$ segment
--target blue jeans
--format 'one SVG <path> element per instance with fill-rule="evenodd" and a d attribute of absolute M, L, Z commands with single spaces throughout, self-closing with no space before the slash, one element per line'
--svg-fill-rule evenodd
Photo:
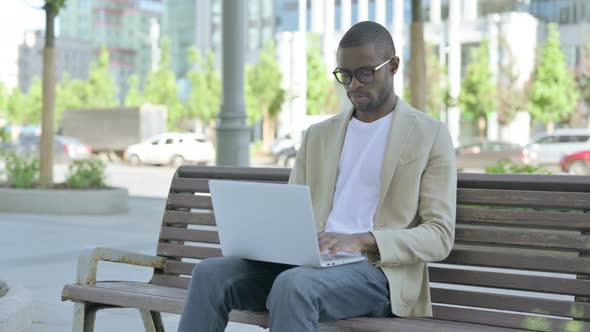
<path fill-rule="evenodd" d="M 188 292 L 187 302 L 180 321 L 178 332 L 200 332 L 223 331 L 228 324 L 229 314 L 232 309 L 259 311 L 269 310 L 270 330 L 285 332 L 319 331 L 319 321 L 330 321 L 361 316 L 384 317 L 392 316 L 389 298 L 388 282 L 382 271 L 366 261 L 326 268 L 295 267 L 288 265 L 261 262 L 228 257 L 223 257 L 204 260 L 194 268 Z"/>

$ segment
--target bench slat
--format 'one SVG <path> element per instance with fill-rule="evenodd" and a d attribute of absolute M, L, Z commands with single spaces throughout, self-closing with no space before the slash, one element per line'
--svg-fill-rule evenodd
<path fill-rule="evenodd" d="M 207 178 L 174 178 L 171 187 L 171 191 L 176 192 L 204 193 L 210 193 L 209 184 L 208 185 L 209 179 Z M 257 180 L 251 180 L 241 179 L 236 181 L 253 182 L 282 184 L 287 183 L 284 181 Z"/>
<path fill-rule="evenodd" d="M 433 305 L 433 316 L 437 319 L 447 320 L 461 322 L 468 322 L 502 327 L 526 329 L 537 331 L 549 332 L 560 331 L 590 331 L 590 323 L 585 322 L 562 319 L 541 317 L 499 312 L 486 311 L 482 310 L 464 308 L 450 307 L 438 305 Z"/>
<path fill-rule="evenodd" d="M 578 231 L 586 231 L 590 230 L 590 214 L 559 212 L 537 211 L 504 210 L 496 209 L 474 208 L 459 206 L 457 208 L 457 224 L 487 224 L 496 225 L 504 227 L 532 227 L 546 229 L 556 229 Z"/>
<path fill-rule="evenodd" d="M 191 279 L 187 277 L 181 277 L 172 275 L 160 274 L 154 274 L 151 279 L 150 284 L 165 286 L 178 288 L 187 289 L 189 285 Z"/>
<path fill-rule="evenodd" d="M 176 175 L 181 178 L 195 178 L 218 179 L 247 180 L 272 181 L 280 181 L 287 182 L 290 174 L 290 169 L 284 168 L 258 168 L 244 167 L 204 166 L 196 166 L 186 165 L 178 168 Z"/>
<path fill-rule="evenodd" d="M 160 256 L 186 258 L 205 259 L 203 258 L 220 257 L 221 255 L 221 249 L 217 248 L 204 247 L 184 245 L 167 243 L 159 243 L 157 247 L 157 255 Z"/>
<path fill-rule="evenodd" d="M 175 240 L 206 243 L 219 244 L 219 237 L 217 231 L 201 230 L 190 229 L 182 228 L 166 227 L 162 227 L 160 234 L 160 239 L 165 240 Z"/>
<path fill-rule="evenodd" d="M 456 229 L 455 242 L 473 245 L 487 245 L 491 244 L 498 245 L 506 245 L 528 247 L 533 247 L 537 249 L 552 249 L 576 251 L 576 252 L 590 248 L 590 236 L 578 234 L 553 234 L 530 230 L 523 231 L 509 230 L 496 230 L 490 227 L 486 227 L 486 229 L 477 229 L 458 226 Z"/>
<path fill-rule="evenodd" d="M 212 210 L 213 206 L 212 205 L 211 197 L 209 196 L 194 195 L 185 193 L 170 193 L 168 197 L 167 204 L 168 208 L 180 208 L 197 209 Z"/>
<path fill-rule="evenodd" d="M 582 257 L 565 257 L 562 255 L 558 255 L 519 253 L 511 253 L 489 252 L 479 250 L 465 249 L 454 249 L 448 257 L 440 263 L 490 267 L 507 268 L 548 272 L 556 272 L 571 273 L 575 274 L 582 273 L 586 274 L 590 273 L 590 258 Z"/>
<path fill-rule="evenodd" d="M 590 280 L 538 276 L 496 272 L 478 271 L 450 268 L 444 268 L 429 266 L 430 281 L 439 283 L 472 286 L 497 288 L 514 290 L 567 295 L 590 296 Z M 188 269 L 189 275 L 192 268 L 187 266 L 179 266 L 175 269 Z"/>
<path fill-rule="evenodd" d="M 590 317 L 590 303 L 576 303 L 572 301 L 567 301 L 518 296 L 461 290 L 436 288 L 431 287 L 432 302 L 456 305 L 474 307 L 512 311 L 530 313 L 542 313 L 548 315 L 586 319 Z"/>
<path fill-rule="evenodd" d="M 457 204 L 513 207 L 555 209 L 590 209 L 590 193 L 566 192 L 521 191 L 513 190 L 468 189 L 462 188 L 457 190 Z"/>
<path fill-rule="evenodd" d="M 164 215 L 163 219 L 163 223 L 166 225 L 176 224 L 187 225 L 197 225 L 216 226 L 215 218 L 213 213 L 192 212 L 188 211 L 181 211 L 167 210 Z"/>

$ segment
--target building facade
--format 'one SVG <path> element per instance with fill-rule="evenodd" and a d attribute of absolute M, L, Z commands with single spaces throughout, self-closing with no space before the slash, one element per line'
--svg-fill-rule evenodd
<path fill-rule="evenodd" d="M 72 79 L 77 79 L 86 80 L 94 54 L 92 46 L 87 42 L 73 39 L 61 38 L 57 38 L 55 59 L 56 63 L 56 81 L 61 81 L 65 74 Z M 44 31 L 40 30 L 34 31 L 25 31 L 23 42 L 19 47 L 18 76 L 18 85 L 21 91 L 28 91 L 34 77 L 42 78 L 43 56 L 43 52 L 45 41 L 45 36 Z"/>
<path fill-rule="evenodd" d="M 164 4 L 163 0 L 68 0 L 68 4 L 60 13 L 60 36 L 88 42 L 93 46 L 95 58 L 97 57 L 101 48 L 106 48 L 110 55 L 110 67 L 118 87 L 119 96 L 121 100 L 126 96 L 128 77 L 135 73 L 139 76 L 140 82 L 144 82 L 147 75 L 157 65 L 159 58 L 159 44 Z"/>

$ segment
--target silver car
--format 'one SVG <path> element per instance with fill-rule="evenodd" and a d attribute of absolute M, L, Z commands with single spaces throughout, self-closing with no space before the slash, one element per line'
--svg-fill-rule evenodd
<path fill-rule="evenodd" d="M 557 129 L 552 134 L 544 133 L 536 137 L 528 144 L 524 147 L 521 157 L 522 163 L 533 165 L 559 165 L 561 159 L 565 156 L 582 150 L 586 150 L 590 149 L 590 129 Z"/>

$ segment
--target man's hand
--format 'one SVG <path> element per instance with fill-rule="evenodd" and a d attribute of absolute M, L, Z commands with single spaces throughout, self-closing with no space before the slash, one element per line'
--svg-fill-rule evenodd
<path fill-rule="evenodd" d="M 322 232 L 318 234 L 318 238 L 321 254 L 328 250 L 328 256 L 330 257 L 342 251 L 350 253 L 371 252 L 378 252 L 377 246 L 373 235 L 369 233 L 347 234 Z"/>

